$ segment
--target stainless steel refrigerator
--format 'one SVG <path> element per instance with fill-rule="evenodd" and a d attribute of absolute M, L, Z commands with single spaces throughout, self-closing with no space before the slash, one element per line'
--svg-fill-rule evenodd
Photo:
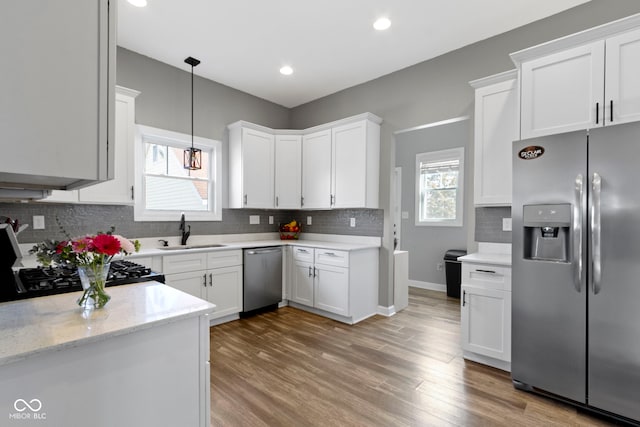
<path fill-rule="evenodd" d="M 629 123 L 514 142 L 513 183 L 512 376 L 515 387 L 547 394 L 593 409 L 640 422 L 640 123 Z"/>

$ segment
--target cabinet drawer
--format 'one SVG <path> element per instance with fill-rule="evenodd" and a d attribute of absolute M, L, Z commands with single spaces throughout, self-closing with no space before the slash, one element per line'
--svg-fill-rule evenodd
<path fill-rule="evenodd" d="M 303 261 L 313 263 L 314 257 L 314 249 L 305 247 L 299 247 L 295 246 L 297 247 L 293 247 L 293 256 L 294 260 Z"/>
<path fill-rule="evenodd" d="M 499 266 L 488 264 L 475 264 L 463 262 L 462 264 L 461 281 L 462 285 L 470 285 L 488 289 L 497 289 L 511 291 L 511 267 Z"/>
<path fill-rule="evenodd" d="M 344 267 L 349 267 L 349 254 L 347 251 L 343 251 L 323 249 L 315 249 L 315 263 L 319 264 L 335 266 Z"/>
<path fill-rule="evenodd" d="M 163 274 L 169 274 L 205 270 L 207 258 L 205 253 L 198 253 L 196 254 L 173 255 L 163 256 Z"/>
<path fill-rule="evenodd" d="M 211 252 L 207 254 L 207 268 L 211 269 L 216 268 L 243 265 L 243 257 L 242 250 L 226 250 L 224 251 L 219 251 Z"/>

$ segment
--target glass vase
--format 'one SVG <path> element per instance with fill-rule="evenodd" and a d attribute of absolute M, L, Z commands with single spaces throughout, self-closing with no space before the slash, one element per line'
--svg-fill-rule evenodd
<path fill-rule="evenodd" d="M 103 308 L 108 303 L 111 298 L 105 291 L 105 285 L 110 267 L 110 263 L 103 264 L 99 263 L 94 265 L 93 264 L 78 266 L 78 274 L 81 281 L 84 292 L 77 301 L 78 305 L 87 310 Z"/>

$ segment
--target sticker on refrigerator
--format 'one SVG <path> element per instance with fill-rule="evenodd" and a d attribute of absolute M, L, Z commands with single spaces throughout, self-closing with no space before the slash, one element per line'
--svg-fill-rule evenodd
<path fill-rule="evenodd" d="M 519 151 L 519 158 L 523 160 L 531 160 L 536 159 L 540 157 L 544 154 L 545 150 L 542 146 L 528 146 Z"/>

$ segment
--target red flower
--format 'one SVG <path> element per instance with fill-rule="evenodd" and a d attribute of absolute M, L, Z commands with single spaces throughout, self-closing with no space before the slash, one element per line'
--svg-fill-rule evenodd
<path fill-rule="evenodd" d="M 62 241 L 58 243 L 55 249 L 55 253 L 57 254 L 61 254 L 68 243 L 67 241 Z"/>
<path fill-rule="evenodd" d="M 104 234 L 97 234 L 93 239 L 93 244 L 97 252 L 103 254 L 110 256 L 116 255 L 121 249 L 121 245 L 119 240 L 112 235 Z"/>

